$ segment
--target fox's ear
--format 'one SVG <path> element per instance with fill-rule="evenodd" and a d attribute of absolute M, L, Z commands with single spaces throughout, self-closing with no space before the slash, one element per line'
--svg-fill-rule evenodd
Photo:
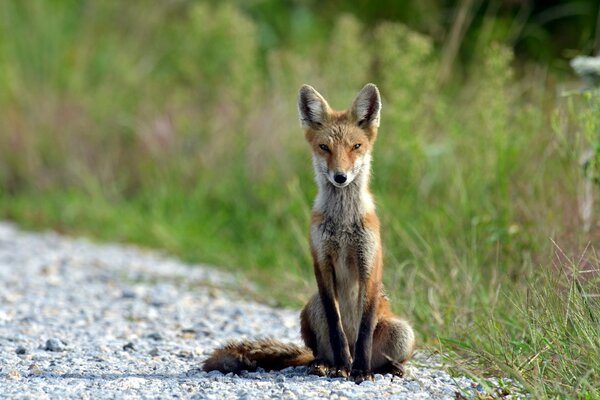
<path fill-rule="evenodd" d="M 373 83 L 367 83 L 359 93 L 352 104 L 351 111 L 357 122 L 360 128 L 366 128 L 371 127 L 375 128 L 379 127 L 381 104 L 381 100 L 378 88 Z"/>
<path fill-rule="evenodd" d="M 308 85 L 303 85 L 299 91 L 298 104 L 299 116 L 300 122 L 303 128 L 319 129 L 324 123 L 328 113 L 330 110 L 329 106 L 325 99 L 312 87 Z"/>

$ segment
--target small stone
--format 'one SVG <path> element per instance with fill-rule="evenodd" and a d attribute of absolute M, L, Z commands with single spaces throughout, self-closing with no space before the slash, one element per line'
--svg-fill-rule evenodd
<path fill-rule="evenodd" d="M 374 380 L 376 381 L 380 381 L 384 380 L 384 376 L 381 374 L 375 374 L 374 376 Z"/>
<path fill-rule="evenodd" d="M 27 354 L 27 350 L 26 348 L 22 346 L 18 346 L 16 349 L 16 354 L 19 355 L 23 355 Z"/>
<path fill-rule="evenodd" d="M 197 335 L 197 333 L 195 329 L 187 328 L 189 329 L 182 329 L 181 334 L 182 337 L 187 340 L 191 340 L 196 339 Z"/>
<path fill-rule="evenodd" d="M 330 393 L 330 397 L 333 397 L 337 399 L 343 399 L 347 398 L 346 393 L 346 392 L 339 390 L 335 390 L 337 391 L 331 391 Z"/>
<path fill-rule="evenodd" d="M 124 289 L 122 292 L 122 298 L 131 299 L 136 298 L 136 293 L 131 289 Z"/>
<path fill-rule="evenodd" d="M 364 381 L 360 383 L 360 386 L 369 386 L 374 385 L 373 381 L 368 380 L 364 380 Z"/>
<path fill-rule="evenodd" d="M 41 369 L 37 364 L 34 363 L 29 366 L 29 370 L 31 375 L 37 376 L 41 375 L 43 371 Z"/>
<path fill-rule="evenodd" d="M 408 366 L 404 366 L 404 371 L 403 378 L 406 379 L 414 379 L 421 375 L 420 374 L 418 370 L 414 367 L 409 365 Z"/>
<path fill-rule="evenodd" d="M 192 359 L 193 357 L 193 353 L 187 350 L 181 350 L 177 355 L 178 358 L 187 359 Z"/>
<path fill-rule="evenodd" d="M 61 340 L 57 338 L 51 338 L 47 340 L 45 345 L 44 350 L 54 352 L 61 352 L 66 350 L 66 344 Z"/>
<path fill-rule="evenodd" d="M 138 389 L 141 387 L 145 384 L 145 379 L 144 379 L 140 377 L 127 377 L 122 379 L 119 386 L 125 389 Z"/>
<path fill-rule="evenodd" d="M 159 351 L 158 348 L 154 347 L 156 348 L 151 349 L 149 353 L 152 357 L 155 357 L 159 355 Z"/>
<path fill-rule="evenodd" d="M 277 376 L 275 380 L 277 381 L 275 382 L 285 382 L 286 380 L 285 376 L 281 374 L 277 375 Z"/>
<path fill-rule="evenodd" d="M 189 377 L 189 376 L 206 375 L 206 372 L 204 371 L 200 368 L 192 368 L 185 373 L 185 375 Z"/>
<path fill-rule="evenodd" d="M 10 370 L 7 375 L 8 378 L 14 380 L 19 380 L 21 379 L 21 375 L 18 370 L 12 369 L 14 370 Z"/>
<path fill-rule="evenodd" d="M 412 381 L 407 381 L 404 383 L 404 387 L 411 391 L 416 392 L 420 391 L 421 389 L 420 385 L 415 381 L 414 380 Z"/>
<path fill-rule="evenodd" d="M 129 351 L 131 352 L 135 351 L 135 348 L 132 342 L 129 342 L 123 346 L 123 350 L 125 351 Z"/>
<path fill-rule="evenodd" d="M 163 339 L 161 335 L 158 333 L 156 332 L 148 334 L 148 338 L 149 338 L 155 341 L 161 341 Z"/>

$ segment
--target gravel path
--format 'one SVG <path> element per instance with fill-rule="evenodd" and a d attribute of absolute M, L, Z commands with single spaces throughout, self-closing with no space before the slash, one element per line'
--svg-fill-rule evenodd
<path fill-rule="evenodd" d="M 205 266 L 190 266 L 170 258 L 120 245 L 97 245 L 84 240 L 69 239 L 53 233 L 34 234 L 21 232 L 12 225 L 0 222 L 0 398 L 194 398 L 198 399 L 327 398 L 332 399 L 359 398 L 428 399 L 455 398 L 458 392 L 472 399 L 482 387 L 466 378 L 453 378 L 422 357 L 408 365 L 406 379 L 378 375 L 375 382 L 365 382 L 359 385 L 340 379 L 319 378 L 307 375 L 305 368 L 290 368 L 281 372 L 244 373 L 240 376 L 201 372 L 198 368 L 207 353 L 228 339 L 268 335 L 288 341 L 300 342 L 297 311 L 277 309 L 247 301 L 235 300 L 227 289 L 239 284 L 233 277 Z"/>

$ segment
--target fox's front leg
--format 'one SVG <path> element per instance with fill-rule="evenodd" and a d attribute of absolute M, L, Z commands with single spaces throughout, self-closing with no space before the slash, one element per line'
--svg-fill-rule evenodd
<path fill-rule="evenodd" d="M 368 265 L 364 263 L 359 264 L 359 304 L 362 313 L 361 317 L 359 330 L 355 346 L 354 359 L 351 370 L 351 377 L 355 382 L 359 383 L 365 380 L 373 380 L 373 375 L 371 369 L 372 348 L 373 342 L 373 335 L 377 322 L 377 312 L 379 304 L 379 298 L 381 286 L 381 256 L 377 255 L 374 265 Z"/>
<path fill-rule="evenodd" d="M 322 303 L 328 327 L 330 341 L 334 364 L 331 375 L 341 377 L 348 377 L 351 364 L 351 358 L 348 341 L 343 328 L 340 315 L 338 302 L 335 293 L 335 287 L 333 267 L 333 263 L 329 260 L 325 263 L 319 263 L 315 261 L 315 270 L 318 287 L 319 296 Z"/>

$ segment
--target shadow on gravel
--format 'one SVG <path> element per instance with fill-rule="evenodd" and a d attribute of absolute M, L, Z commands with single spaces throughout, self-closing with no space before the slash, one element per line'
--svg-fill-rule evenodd
<path fill-rule="evenodd" d="M 39 378 L 59 380 L 60 379 L 67 379 L 88 380 L 92 381 L 103 380 L 110 381 L 124 379 L 129 379 L 133 378 L 137 379 L 154 380 L 176 380 L 189 379 L 194 377 L 194 375 L 184 373 L 176 374 L 162 374 L 158 373 L 154 374 L 134 373 L 116 373 L 96 374 L 92 373 L 88 374 L 70 373 L 60 375 L 54 374 L 42 374 L 29 376 L 28 378 Z"/>
<path fill-rule="evenodd" d="M 39 378 L 49 380 L 57 380 L 70 379 L 92 381 L 114 381 L 132 379 L 155 380 L 167 381 L 174 380 L 178 381 L 201 380 L 214 380 L 214 376 L 199 373 L 192 371 L 175 374 L 153 373 L 74 373 L 57 374 L 47 373 L 26 376 L 25 379 Z M 280 382 L 281 377 L 277 374 L 261 373 L 259 377 L 250 374 L 246 376 L 235 375 L 238 380 L 249 381 L 254 381 L 259 380 L 265 382 Z M 286 376 L 287 379 L 302 378 L 303 381 L 307 377 L 313 377 L 315 381 L 323 380 L 313 375 L 308 375 L 304 373 L 299 373 Z M 333 378 L 333 380 L 345 381 L 347 379 L 337 378 Z M 6 378 L 6 375 L 0 374 L 0 378 Z M 220 375 L 222 378 L 226 375 Z"/>

